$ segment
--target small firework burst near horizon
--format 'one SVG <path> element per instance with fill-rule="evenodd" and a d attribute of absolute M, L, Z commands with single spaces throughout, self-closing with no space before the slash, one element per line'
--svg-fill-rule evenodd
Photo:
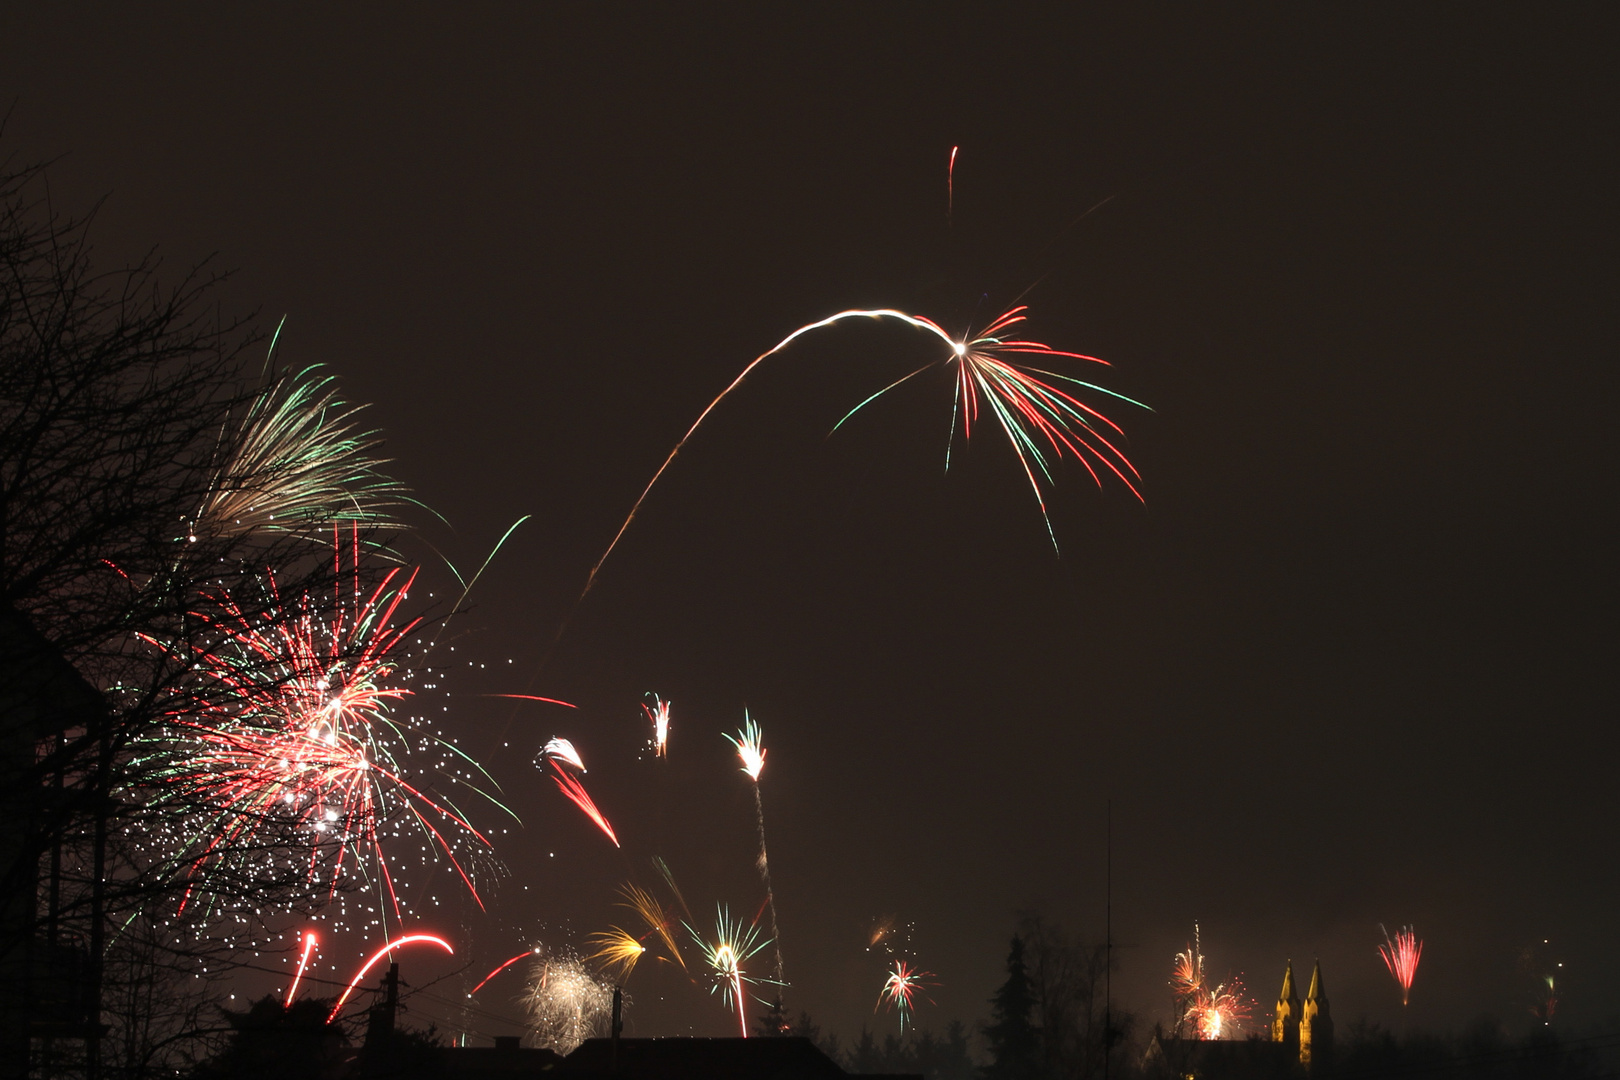
<path fill-rule="evenodd" d="M 904 960 L 897 960 L 888 975 L 873 1012 L 887 1003 L 898 1015 L 900 1031 L 904 1032 L 915 1006 L 915 998 L 922 987 L 936 985 L 927 981 L 934 977 L 932 973 L 915 969 Z"/>
<path fill-rule="evenodd" d="M 702 953 L 710 974 L 710 992 L 719 995 L 727 1008 L 736 1008 L 741 1037 L 748 1038 L 747 1020 L 743 984 L 757 984 L 757 980 L 746 975 L 742 965 L 759 952 L 770 940 L 762 940 L 757 923 L 744 924 L 730 917 L 728 907 L 717 905 L 714 937 L 712 942 L 687 923 L 686 929 Z"/>
<path fill-rule="evenodd" d="M 536 949 L 537 959 L 532 969 L 526 1001 L 530 1045 L 551 1050 L 566 1057 L 586 1039 L 607 1034 L 611 1016 L 613 989 L 611 985 L 591 972 L 578 957 Z"/>
<path fill-rule="evenodd" d="M 1410 993 L 1422 952 L 1422 941 L 1418 939 L 1412 926 L 1405 926 L 1391 938 L 1381 923 L 1380 928 L 1387 942 L 1377 948 L 1390 973 L 1401 989 L 1403 1008 L 1409 1004 Z"/>
<path fill-rule="evenodd" d="M 1181 1012 L 1177 1025 L 1191 1025 L 1196 1038 L 1202 1040 L 1229 1038 L 1239 1033 L 1243 1024 L 1251 1018 L 1253 1009 L 1240 977 L 1233 977 L 1222 983 L 1212 984 L 1206 975 L 1205 958 L 1201 951 L 1201 929 L 1195 922 L 1194 942 L 1184 952 L 1176 954 L 1170 982 Z"/>

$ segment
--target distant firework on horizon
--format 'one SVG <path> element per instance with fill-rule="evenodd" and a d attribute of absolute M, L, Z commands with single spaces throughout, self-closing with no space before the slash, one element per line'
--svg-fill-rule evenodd
<path fill-rule="evenodd" d="M 1196 1039 L 1211 1040 L 1232 1037 L 1241 1031 L 1242 1024 L 1251 1019 L 1253 1006 L 1247 997 L 1241 978 L 1236 976 L 1223 983 L 1212 985 L 1206 974 L 1204 957 L 1201 951 L 1201 930 L 1195 922 L 1194 941 L 1185 952 L 1176 954 L 1170 982 L 1182 1014 L 1177 1024 L 1191 1024 Z"/>
<path fill-rule="evenodd" d="M 888 975 L 873 1012 L 886 1003 L 898 1013 L 900 1032 L 904 1032 L 914 1007 L 914 999 L 922 987 L 935 984 L 925 981 L 934 978 L 932 973 L 915 969 L 903 960 L 897 960 Z"/>
<path fill-rule="evenodd" d="M 1409 1004 L 1410 992 L 1421 957 L 1422 941 L 1416 938 L 1413 927 L 1405 926 L 1392 938 L 1380 923 L 1380 928 L 1386 939 L 1386 944 L 1379 946 L 1378 950 L 1392 976 L 1401 988 L 1403 1007 Z"/>

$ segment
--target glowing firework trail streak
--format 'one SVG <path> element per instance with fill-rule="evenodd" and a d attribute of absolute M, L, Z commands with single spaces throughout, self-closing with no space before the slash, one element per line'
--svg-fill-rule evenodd
<path fill-rule="evenodd" d="M 437 945 L 448 954 L 453 955 L 453 948 L 441 938 L 428 934 L 415 934 L 402 937 L 387 943 L 372 956 L 361 968 L 353 978 L 335 1004 L 327 1019 L 328 1025 L 334 1021 L 357 986 L 376 963 L 393 951 L 409 944 L 426 942 Z"/>
<path fill-rule="evenodd" d="M 311 955 L 318 942 L 314 931 L 307 931 L 304 935 L 304 947 L 294 979 L 290 985 L 284 1000 L 284 1007 L 290 1007 L 306 970 Z"/>
<path fill-rule="evenodd" d="M 771 929 L 775 963 L 774 978 L 778 985 L 785 985 L 782 954 L 780 948 L 776 909 L 770 875 L 763 817 L 762 800 L 758 782 L 764 766 L 766 751 L 762 745 L 762 731 L 759 725 L 748 717 L 745 709 L 745 725 L 736 738 L 725 736 L 736 748 L 744 771 L 754 782 L 759 841 L 757 864 L 765 891 L 771 922 Z"/>
<path fill-rule="evenodd" d="M 505 961 L 493 970 L 468 993 L 468 998 L 472 998 L 485 985 L 492 979 L 518 961 L 528 956 L 535 955 L 539 952 L 539 947 L 527 949 Z"/>
<path fill-rule="evenodd" d="M 1402 989 L 1403 1007 L 1408 1004 L 1410 991 L 1421 956 L 1422 942 L 1416 938 L 1412 926 L 1403 927 L 1392 940 L 1381 923 L 1380 928 L 1386 938 L 1386 944 L 1379 947 L 1379 952 L 1391 974 Z"/>
<path fill-rule="evenodd" d="M 762 363 L 806 333 L 854 318 L 897 320 L 937 336 L 947 349 L 940 359 L 901 378 L 860 403 L 834 429 L 874 399 L 933 366 L 958 365 L 955 413 L 963 418 L 964 437 L 969 437 L 983 401 L 988 406 L 1017 456 L 1031 486 L 1055 549 L 1056 543 L 1036 472 L 1051 480 L 1047 453 L 1075 456 L 1099 485 L 1102 481 L 1092 462 L 1105 467 L 1141 499 L 1130 477 L 1140 477 L 1125 455 L 1097 427 L 1098 422 L 1122 436 L 1119 426 L 1047 378 L 1142 407 L 1141 403 L 1096 385 L 1050 371 L 1019 364 L 1005 358 L 1008 354 L 1075 359 L 1107 365 L 1097 357 L 1057 350 L 1038 342 L 1001 337 L 1002 332 L 1025 320 L 1026 305 L 1007 310 L 978 334 L 956 339 L 931 320 L 892 309 L 846 310 L 799 328 L 750 363 L 701 413 L 653 476 L 591 572 L 581 596 L 588 593 L 598 573 L 634 519 L 648 494 L 710 413 Z"/>
<path fill-rule="evenodd" d="M 921 986 L 934 985 L 923 981 L 933 977 L 932 973 L 913 969 L 904 960 L 897 960 L 884 985 L 874 1012 L 886 1003 L 898 1012 L 900 1031 L 904 1031 L 910 1014 L 913 1009 L 914 998 Z"/>
<path fill-rule="evenodd" d="M 493 693 L 480 696 L 525 700 L 559 705 L 570 708 L 578 708 L 573 704 L 562 700 L 526 694 L 504 693 Z"/>
<path fill-rule="evenodd" d="M 670 704 L 655 694 L 651 694 L 654 703 L 650 707 L 644 703 L 641 707 L 654 728 L 653 743 L 656 757 L 667 757 L 667 742 L 670 717 Z"/>
<path fill-rule="evenodd" d="M 953 146 L 949 156 L 947 174 L 948 203 L 947 214 L 948 225 L 953 222 L 954 202 L 954 165 L 958 154 L 959 146 Z"/>
<path fill-rule="evenodd" d="M 617 847 L 621 846 L 610 824 L 598 809 L 577 779 L 558 768 L 553 778 L 563 793 L 591 819 Z"/>

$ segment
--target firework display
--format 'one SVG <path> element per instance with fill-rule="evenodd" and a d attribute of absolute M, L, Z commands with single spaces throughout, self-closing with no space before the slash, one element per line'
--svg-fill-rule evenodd
<path fill-rule="evenodd" d="M 687 966 L 674 936 L 676 920 L 651 893 L 627 882 L 621 887 L 621 895 L 625 898 L 618 906 L 635 911 L 647 929 L 638 941 L 644 941 L 649 935 L 654 935 L 663 943 L 669 954 L 669 959 L 683 969 Z M 660 864 L 679 901 L 679 894 L 674 888 L 672 879 L 668 879 L 667 869 Z M 684 901 L 680 901 L 684 909 Z"/>
<path fill-rule="evenodd" d="M 964 439 L 970 438 L 982 408 L 988 410 L 1012 448 L 1031 487 L 1055 549 L 1057 543 L 1046 508 L 1041 480 L 1051 481 L 1051 459 L 1073 455 L 1100 486 L 1103 480 L 1099 468 L 1117 478 L 1140 500 L 1139 474 L 1113 440 L 1124 437 L 1121 427 L 1075 395 L 1084 390 L 1144 408 L 1140 402 L 1081 379 L 1022 363 L 1018 358 L 1024 356 L 1107 364 L 1097 357 L 1052 348 L 1040 342 L 1007 336 L 1007 331 L 1025 321 L 1027 306 L 1015 306 L 991 321 L 984 329 L 955 338 L 932 320 L 892 309 L 846 310 L 802 326 L 756 358 L 708 404 L 658 468 L 587 577 L 586 593 L 656 484 L 707 417 L 754 369 L 807 333 L 851 319 L 895 320 L 937 336 L 944 347 L 938 359 L 887 385 L 858 404 L 835 425 L 834 430 L 886 392 L 935 367 L 954 368 L 955 393 L 951 437 L 960 423 Z"/>
<path fill-rule="evenodd" d="M 425 754 L 435 758 L 426 773 L 487 797 L 476 776 L 456 772 L 450 762 L 472 762 L 419 721 L 396 716 L 393 707 L 410 695 L 403 645 L 420 620 L 395 620 L 417 575 L 393 567 L 370 589 L 362 585 L 355 539 L 355 565 L 331 601 L 313 594 L 281 597 L 273 572 L 265 575 L 266 602 L 251 609 L 223 591 L 205 594 L 192 614 L 201 630 L 186 640 L 142 639 L 191 667 L 192 683 L 175 704 L 166 728 L 136 743 L 136 772 L 145 778 L 149 805 L 167 814 L 175 827 L 162 838 L 171 872 L 203 885 L 212 874 L 251 878 L 286 872 L 286 859 L 301 859 L 306 883 L 332 896 L 349 878 L 387 895 L 387 911 L 397 921 L 404 917 L 384 841 L 411 832 L 449 861 L 472 896 L 483 905 L 463 857 L 468 848 L 487 852 L 491 843 L 443 793 L 430 794 L 415 775 Z"/>
<path fill-rule="evenodd" d="M 592 935 L 589 940 L 598 948 L 589 958 L 600 963 L 604 971 L 615 975 L 616 981 L 622 983 L 627 980 L 634 967 L 646 950 L 638 938 L 622 928 L 613 926 L 608 931 Z"/>
<path fill-rule="evenodd" d="M 542 750 L 542 756 L 553 761 L 562 761 L 583 773 L 587 771 L 580 755 L 570 740 L 558 737 L 554 737 L 545 744 Z"/>
<path fill-rule="evenodd" d="M 190 537 L 247 534 L 258 530 L 299 531 L 318 529 L 337 521 L 393 526 L 397 524 L 386 511 L 402 503 L 407 489 L 381 472 L 386 460 L 373 456 L 382 441 L 377 431 L 356 431 L 355 416 L 364 406 L 350 407 L 337 397 L 334 377 L 320 374 L 319 364 L 275 377 L 252 401 L 230 443 L 232 455 L 216 472 L 208 494 L 191 525 Z"/>
<path fill-rule="evenodd" d="M 1194 942 L 1185 951 L 1176 955 L 1170 982 L 1181 1014 L 1180 1023 L 1189 1026 L 1197 1039 L 1206 1040 L 1235 1037 L 1252 1014 L 1252 1005 L 1246 996 L 1241 979 L 1236 976 L 1221 983 L 1212 983 L 1207 976 L 1201 946 L 1201 929 L 1195 924 Z"/>
<path fill-rule="evenodd" d="M 900 1030 L 904 1031 L 914 1007 L 914 1000 L 921 987 L 933 984 L 926 981 L 933 977 L 931 972 L 917 970 L 903 960 L 897 960 L 887 976 L 874 1011 L 886 1004 L 898 1014 Z"/>
<path fill-rule="evenodd" d="M 713 939 L 706 938 L 689 924 L 685 926 L 702 954 L 710 975 L 710 991 L 720 995 L 725 1006 L 736 1010 L 741 1037 L 748 1038 L 744 984 L 755 984 L 758 980 L 748 977 L 742 965 L 759 952 L 770 940 L 761 938 L 761 932 L 757 925 L 733 920 L 724 905 L 717 905 Z"/>
<path fill-rule="evenodd" d="M 1387 941 L 1377 949 L 1390 973 L 1401 989 L 1403 1007 L 1409 1003 L 1410 992 L 1421 956 L 1422 941 L 1417 939 L 1411 926 L 1403 927 L 1392 939 L 1384 928 L 1379 925 Z"/>
<path fill-rule="evenodd" d="M 643 711 L 653 726 L 653 736 L 651 742 L 657 757 L 665 757 L 667 753 L 667 743 L 670 719 L 670 703 L 651 693 L 652 705 L 642 704 Z"/>
<path fill-rule="evenodd" d="M 530 1044 L 565 1055 L 577 1048 L 585 1039 L 605 1035 L 611 1018 L 613 990 L 611 985 L 596 976 L 576 957 L 542 952 L 534 964 L 525 1000 Z"/>
<path fill-rule="evenodd" d="M 764 766 L 766 751 L 762 743 L 762 728 L 748 716 L 745 709 L 745 724 L 736 737 L 725 736 L 734 746 L 742 763 L 742 770 L 754 783 L 754 790 L 759 852 L 756 863 L 765 892 L 766 904 L 770 918 L 771 939 L 774 952 L 774 981 L 780 986 L 785 984 L 775 899 L 771 881 L 759 780 Z"/>

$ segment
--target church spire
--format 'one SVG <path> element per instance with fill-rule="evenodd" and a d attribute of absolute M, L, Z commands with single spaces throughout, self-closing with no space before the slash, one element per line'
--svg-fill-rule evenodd
<path fill-rule="evenodd" d="M 1277 1003 L 1275 1017 L 1272 1024 L 1272 1041 L 1297 1046 L 1299 1041 L 1299 1025 L 1302 1014 L 1302 1006 L 1297 994 L 1290 958 L 1286 966 L 1283 983 Z"/>
<path fill-rule="evenodd" d="M 1319 962 L 1317 959 L 1313 972 L 1300 1023 L 1300 1061 L 1308 1067 L 1332 1053 L 1333 1026 Z"/>

